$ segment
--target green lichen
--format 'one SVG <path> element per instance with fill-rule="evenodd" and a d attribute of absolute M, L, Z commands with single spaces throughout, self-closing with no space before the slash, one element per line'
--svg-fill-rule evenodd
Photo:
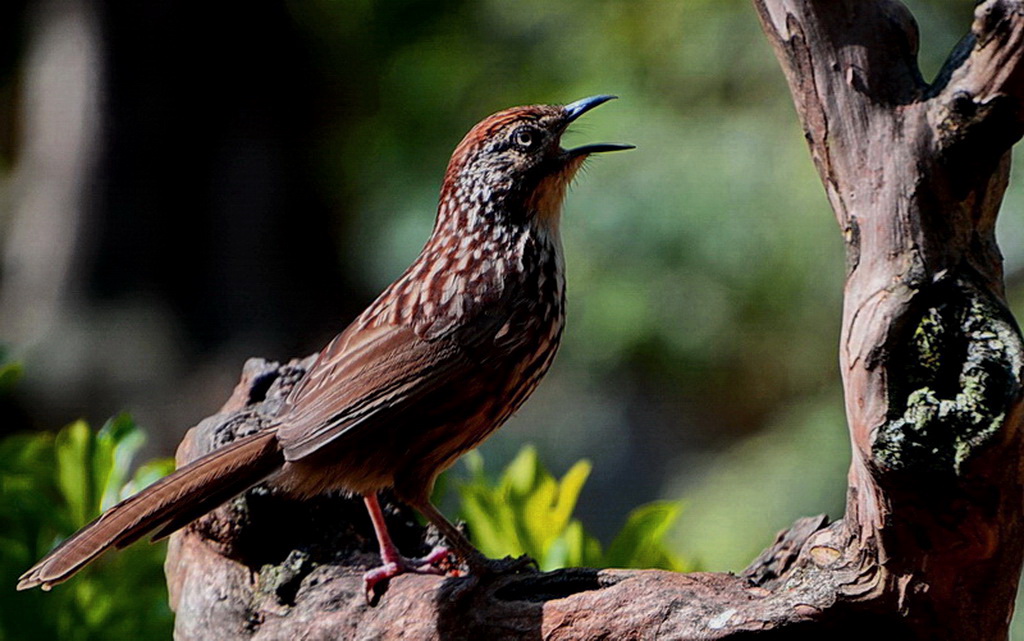
<path fill-rule="evenodd" d="M 906 344 L 895 346 L 889 360 L 889 419 L 878 431 L 873 446 L 874 459 L 886 471 L 932 472 L 944 475 L 961 475 L 966 462 L 998 434 L 1009 406 L 1017 397 L 1021 388 L 1022 351 L 1019 330 L 1005 309 L 977 287 L 962 281 L 937 285 L 930 298 L 935 302 L 927 306 L 914 326 Z"/>
<path fill-rule="evenodd" d="M 292 550 L 284 561 L 276 565 L 266 564 L 260 569 L 256 595 L 271 596 L 282 604 L 293 605 L 295 597 L 303 579 L 315 568 L 316 564 L 312 562 L 308 553 L 301 550 Z"/>
<path fill-rule="evenodd" d="M 944 324 L 937 308 L 929 308 L 914 331 L 911 345 L 916 355 L 919 368 L 930 375 L 934 375 L 939 372 L 941 361 L 940 356 L 949 333 Z"/>

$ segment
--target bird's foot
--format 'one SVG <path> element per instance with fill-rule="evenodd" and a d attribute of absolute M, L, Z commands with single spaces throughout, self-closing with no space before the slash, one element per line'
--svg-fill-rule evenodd
<path fill-rule="evenodd" d="M 369 604 L 374 606 L 379 599 L 391 578 L 407 573 L 444 575 L 446 571 L 437 566 L 449 558 L 450 552 L 446 547 L 434 547 L 429 554 L 419 558 L 407 558 L 399 555 L 385 559 L 382 565 L 365 572 L 363 576 L 365 593 Z"/>

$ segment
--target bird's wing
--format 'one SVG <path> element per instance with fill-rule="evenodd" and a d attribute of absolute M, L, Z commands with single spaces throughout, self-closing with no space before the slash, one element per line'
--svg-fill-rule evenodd
<path fill-rule="evenodd" d="M 354 428 L 377 423 L 395 415 L 426 394 L 449 381 L 453 373 L 471 364 L 456 343 L 444 340 L 430 341 L 422 339 L 408 326 L 385 325 L 377 327 L 353 327 L 340 335 L 322 352 L 306 376 L 290 395 L 282 412 L 278 436 L 287 460 L 296 460 L 306 456 Z"/>
<path fill-rule="evenodd" d="M 496 346 L 496 336 L 507 320 L 507 315 L 493 313 L 494 307 L 487 306 L 463 317 L 464 323 L 449 324 L 441 329 L 435 325 L 414 326 L 391 324 L 372 326 L 353 325 L 333 340 L 320 355 L 305 377 L 290 395 L 282 412 L 278 436 L 287 460 L 294 461 L 312 453 L 351 430 L 371 428 L 407 410 L 427 394 L 489 364 L 493 349 L 479 349 L 487 345 Z"/>

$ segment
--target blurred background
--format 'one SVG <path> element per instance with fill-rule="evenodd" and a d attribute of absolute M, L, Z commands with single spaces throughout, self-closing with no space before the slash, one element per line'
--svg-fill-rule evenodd
<path fill-rule="evenodd" d="M 553 4 L 545 0 L 325 0 L 211 3 L 194 1 L 6 0 L 0 6 L 0 341 L 25 376 L 0 409 L 2 433 L 58 427 L 83 417 L 96 424 L 125 409 L 148 430 L 150 455 L 171 453 L 184 431 L 223 403 L 250 355 L 284 360 L 317 351 L 414 259 L 431 228 L 439 183 L 451 151 L 470 126 L 489 113 L 515 104 L 570 101 L 601 92 L 622 97 L 579 121 L 566 144 L 621 140 L 638 150 L 593 159 L 568 197 L 563 225 L 569 285 L 569 320 L 562 351 L 545 383 L 521 412 L 481 449 L 496 469 L 528 441 L 536 444 L 543 461 L 559 474 L 581 457 L 595 464 L 578 512 L 590 530 L 605 537 L 634 505 L 657 498 L 684 499 L 684 513 L 670 543 L 705 569 L 739 570 L 797 516 L 842 513 L 848 452 L 836 358 L 844 262 L 840 236 L 807 152 L 786 86 L 748 0 L 569 0 Z M 972 20 L 972 1 L 910 2 L 922 29 L 922 68 L 929 79 Z M 1007 197 L 999 231 L 1017 313 L 1024 311 L 1024 191 L 1016 178 Z"/>

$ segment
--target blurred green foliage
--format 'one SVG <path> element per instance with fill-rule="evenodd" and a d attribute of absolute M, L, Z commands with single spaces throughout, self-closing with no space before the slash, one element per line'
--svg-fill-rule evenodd
<path fill-rule="evenodd" d="M 0 441 L 0 591 L 0 640 L 158 639 L 170 637 L 172 622 L 162 570 L 165 545 L 137 545 L 100 559 L 70 582 L 49 593 L 38 590 L 14 592 L 17 577 L 60 541 L 97 516 L 104 509 L 169 472 L 174 467 L 170 458 L 147 462 L 130 475 L 132 460 L 144 441 L 144 435 L 126 414 L 109 420 L 98 432 L 79 420 L 58 432 L 11 436 Z"/>
<path fill-rule="evenodd" d="M 142 464 L 131 476 L 131 462 L 144 441 L 143 434 L 127 415 L 119 415 L 96 432 L 79 420 L 55 434 L 17 435 L 0 440 L 0 588 L 9 592 L 0 602 L 0 641 L 28 639 L 92 640 L 169 638 L 174 618 L 168 606 L 162 565 L 166 545 L 135 545 L 102 558 L 50 593 L 39 590 L 13 592 L 17 577 L 55 545 L 110 506 L 173 470 L 173 460 L 161 459 Z M 469 479 L 455 482 L 463 516 L 481 550 L 492 556 L 530 554 L 545 570 L 568 566 L 611 567 L 653 567 L 683 571 L 688 566 L 665 547 L 664 538 L 681 511 L 677 503 L 661 501 L 637 507 L 606 550 L 573 516 L 579 494 L 590 472 L 590 463 L 579 461 L 559 480 L 541 465 L 535 449 L 527 445 L 505 470 L 496 485 L 487 479 L 481 454 L 474 452 L 468 457 Z"/>
<path fill-rule="evenodd" d="M 719 571 L 740 571 L 769 543 L 776 532 L 790 526 L 795 518 L 829 511 L 833 519 L 840 517 L 846 489 L 846 474 L 849 463 L 849 440 L 845 437 L 843 407 L 827 401 L 839 396 L 839 389 L 833 388 L 820 395 L 786 407 L 760 434 L 744 440 L 717 456 L 698 464 L 696 475 L 702 480 L 698 485 L 680 483 L 668 492 L 686 496 L 687 506 L 686 517 L 673 532 L 670 539 L 673 549 L 684 550 L 704 565 Z"/>
<path fill-rule="evenodd" d="M 21 363 L 10 360 L 7 354 L 8 348 L 0 343 L 0 394 L 4 394 L 9 393 L 16 382 L 21 378 L 23 371 Z"/>
<path fill-rule="evenodd" d="M 470 475 L 468 480 L 456 481 L 455 486 L 461 502 L 461 516 L 468 526 L 474 543 L 486 554 L 493 557 L 526 554 L 538 561 L 542 571 L 573 566 L 639 568 L 657 568 L 684 572 L 689 565 L 665 546 L 665 536 L 682 511 L 679 503 L 667 501 L 652 502 L 636 508 L 629 514 L 621 530 L 604 551 L 597 539 L 585 531 L 581 522 L 572 516 L 580 493 L 591 471 L 590 462 L 580 461 L 573 465 L 561 479 L 556 479 L 540 462 L 535 448 L 526 445 L 504 470 L 497 482 L 492 482 L 485 473 L 482 455 L 474 450 L 465 459 Z"/>

